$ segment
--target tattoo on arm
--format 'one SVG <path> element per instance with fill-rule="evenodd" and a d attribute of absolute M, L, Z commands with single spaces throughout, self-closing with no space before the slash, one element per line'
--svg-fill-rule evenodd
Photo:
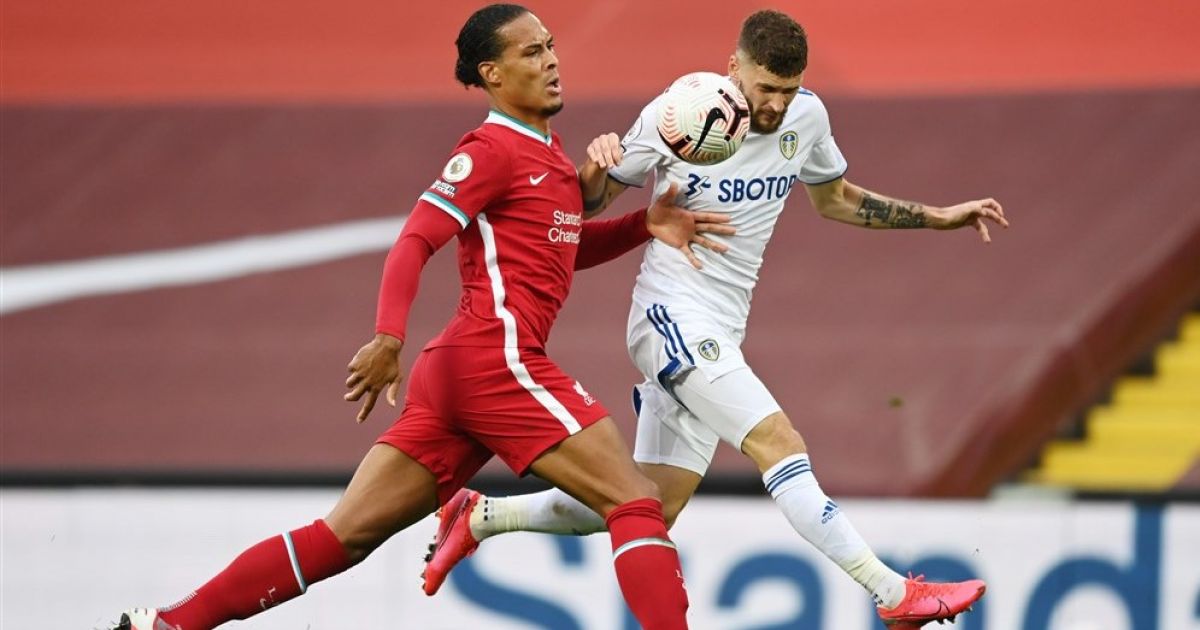
<path fill-rule="evenodd" d="M 610 198 L 609 188 L 606 176 L 598 193 L 594 198 L 586 198 L 586 192 L 583 201 L 583 208 L 585 213 L 589 213 L 597 211 L 606 207 Z"/>
<path fill-rule="evenodd" d="M 594 199 L 585 199 L 583 203 L 583 208 L 585 212 L 592 212 L 597 210 L 604 206 L 607 197 L 607 193 L 603 193 Z"/>
<path fill-rule="evenodd" d="M 617 191 L 610 184 L 606 178 L 602 191 L 595 199 L 583 199 L 584 211 L 588 213 L 597 211 L 608 207 L 617 194 Z"/>
<path fill-rule="evenodd" d="M 868 193 L 864 191 L 862 195 L 862 200 L 855 214 L 864 221 L 864 226 L 871 226 L 874 219 L 883 225 L 891 228 L 902 229 L 920 228 L 925 227 L 926 223 L 924 208 L 921 204 L 875 198 Z"/>

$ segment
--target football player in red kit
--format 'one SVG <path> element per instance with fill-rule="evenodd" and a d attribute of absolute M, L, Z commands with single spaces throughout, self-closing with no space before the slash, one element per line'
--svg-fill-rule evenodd
<path fill-rule="evenodd" d="M 687 600 L 676 550 L 667 533 L 656 485 L 640 473 L 622 436 L 602 405 L 544 354 L 544 344 L 571 285 L 574 270 L 605 262 L 655 237 L 689 254 L 692 242 L 719 248 L 695 232 L 733 233 L 720 216 L 682 211 L 672 205 L 673 189 L 648 208 L 610 221 L 584 222 L 579 178 L 548 123 L 563 105 L 553 37 L 533 14 L 517 5 L 490 5 L 471 15 L 458 36 L 457 80 L 485 90 L 492 108 L 482 126 L 464 136 L 434 184 L 422 194 L 385 263 L 374 339 L 358 351 L 349 366 L 347 401 L 363 400 L 358 419 L 364 421 L 382 393 L 394 404 L 400 381 L 399 359 L 409 308 L 417 291 L 420 272 L 431 255 L 456 235 L 463 292 L 456 315 L 415 360 L 401 417 L 367 453 L 341 499 L 324 519 L 251 546 L 215 577 L 172 607 L 126 610 L 116 627 L 121 630 L 207 630 L 230 620 L 243 619 L 305 593 L 309 585 L 349 569 L 394 534 L 420 520 L 455 494 L 495 453 L 518 474 L 533 473 L 559 487 L 605 517 L 611 535 L 618 583 L 635 618 L 648 630 L 686 628 Z"/>

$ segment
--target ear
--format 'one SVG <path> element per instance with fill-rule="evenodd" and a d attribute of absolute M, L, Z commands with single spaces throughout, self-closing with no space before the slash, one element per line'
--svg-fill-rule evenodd
<path fill-rule="evenodd" d="M 480 63 L 477 67 L 480 76 L 487 85 L 492 86 L 497 86 L 500 82 L 500 73 L 497 64 L 493 61 L 485 61 Z"/>
<path fill-rule="evenodd" d="M 728 67 L 728 75 L 733 84 L 739 88 L 743 88 L 741 79 L 739 75 L 740 67 L 739 56 L 735 50 L 735 53 L 730 56 Z"/>

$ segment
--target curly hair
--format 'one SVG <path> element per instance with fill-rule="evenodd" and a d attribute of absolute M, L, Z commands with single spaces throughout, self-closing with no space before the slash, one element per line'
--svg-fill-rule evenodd
<path fill-rule="evenodd" d="M 793 77 L 804 71 L 807 65 L 807 57 L 808 49 L 806 35 L 802 27 L 787 14 L 773 10 L 761 10 L 750 15 L 743 23 L 738 42 L 738 49 L 747 54 L 752 61 L 781 77 Z"/>
<path fill-rule="evenodd" d="M 455 68 L 455 78 L 466 87 L 485 87 L 485 83 L 478 71 L 478 64 L 496 59 L 503 53 L 504 43 L 499 35 L 499 30 L 510 22 L 530 11 L 526 7 L 513 4 L 492 4 L 478 10 L 469 17 L 461 29 L 455 43 L 457 48 L 458 56 Z"/>

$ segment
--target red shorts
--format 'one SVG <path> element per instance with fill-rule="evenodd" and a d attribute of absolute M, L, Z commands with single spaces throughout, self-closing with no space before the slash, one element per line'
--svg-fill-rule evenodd
<path fill-rule="evenodd" d="M 495 453 L 518 475 L 522 476 L 540 455 L 569 436 L 609 415 L 606 409 L 546 356 L 542 350 L 469 347 L 439 347 L 423 350 L 411 369 L 404 407 L 400 418 L 377 440 L 401 450 L 430 470 L 437 479 L 439 503 L 447 502 Z"/>

